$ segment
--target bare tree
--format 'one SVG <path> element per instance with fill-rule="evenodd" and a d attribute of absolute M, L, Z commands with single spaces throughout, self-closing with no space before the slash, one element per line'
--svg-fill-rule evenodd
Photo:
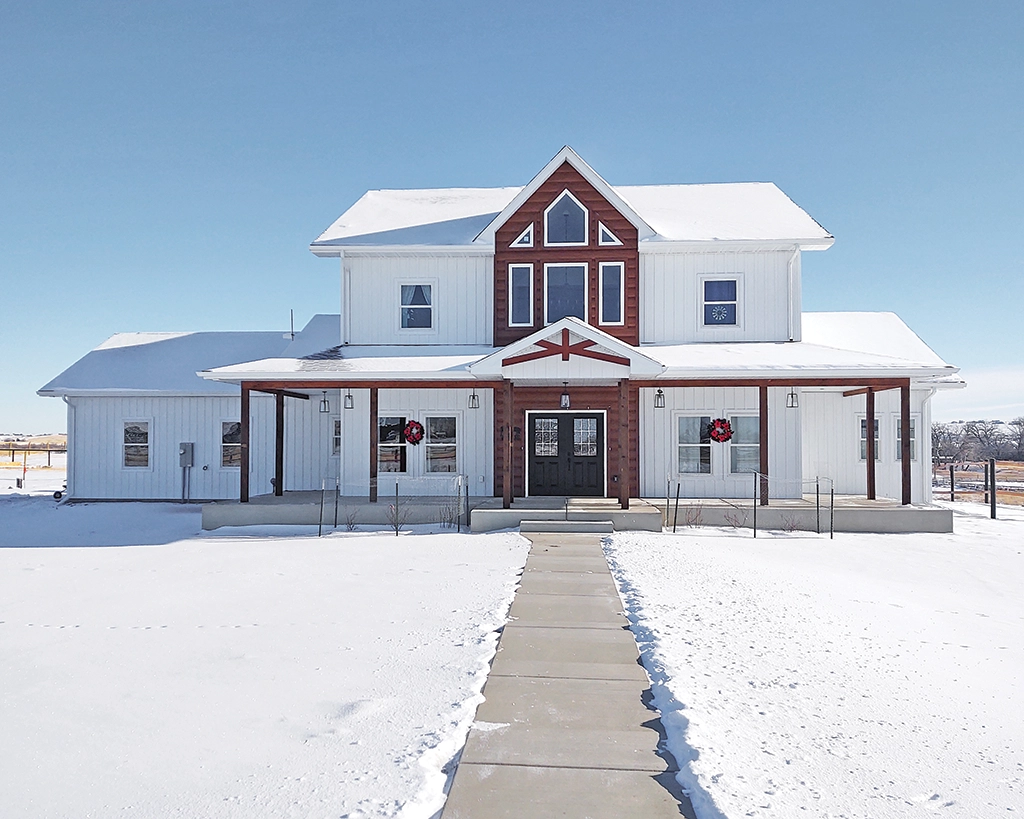
<path fill-rule="evenodd" d="M 931 429 L 932 450 L 935 463 L 940 465 L 957 462 L 963 460 L 967 443 L 963 430 L 958 426 L 946 423 L 933 423 Z"/>
<path fill-rule="evenodd" d="M 972 457 L 978 459 L 1001 457 L 1008 448 L 1006 436 L 1001 425 L 991 421 L 972 421 L 964 425 L 964 435 L 970 448 Z"/>
<path fill-rule="evenodd" d="M 1024 416 L 1020 416 L 1009 422 L 1009 432 L 1007 437 L 1008 443 L 1012 451 L 1009 457 L 1015 460 L 1024 460 Z"/>

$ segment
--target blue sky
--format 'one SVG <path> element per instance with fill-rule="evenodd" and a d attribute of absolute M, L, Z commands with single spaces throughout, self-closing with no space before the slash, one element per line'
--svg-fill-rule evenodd
<path fill-rule="evenodd" d="M 1018 2 L 691 3 L 251 2 L 82 2 L 6 3 L 0 9 L 0 291 L 2 295 L 0 432 L 64 430 L 64 408 L 59 400 L 38 398 L 33 391 L 115 331 L 287 329 L 289 307 L 300 326 L 314 313 L 338 310 L 337 264 L 311 256 L 307 244 L 368 188 L 524 185 L 563 144 L 570 144 L 612 184 L 773 181 L 837 237 L 833 249 L 804 256 L 804 305 L 807 310 L 893 310 L 977 385 L 957 397 L 938 399 L 936 416 L 1024 414 L 1022 335 L 1024 204 L 1024 5 Z"/>

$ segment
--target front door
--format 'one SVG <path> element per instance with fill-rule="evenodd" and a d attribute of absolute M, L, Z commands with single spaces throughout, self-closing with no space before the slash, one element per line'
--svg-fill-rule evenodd
<path fill-rule="evenodd" d="M 599 413 L 530 413 L 528 444 L 529 473 L 528 490 L 530 495 L 604 496 L 604 440 L 603 415 Z"/>

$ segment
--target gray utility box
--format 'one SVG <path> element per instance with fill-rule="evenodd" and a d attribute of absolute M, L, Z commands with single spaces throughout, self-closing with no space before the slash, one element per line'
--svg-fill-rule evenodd
<path fill-rule="evenodd" d="M 192 467 L 194 464 L 194 443 L 190 442 L 184 442 L 179 444 L 179 467 Z"/>

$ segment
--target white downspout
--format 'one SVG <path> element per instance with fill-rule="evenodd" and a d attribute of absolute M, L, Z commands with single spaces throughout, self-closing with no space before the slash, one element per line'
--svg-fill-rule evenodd
<path fill-rule="evenodd" d="M 61 395 L 63 402 L 67 405 L 68 409 L 66 469 L 67 497 L 74 497 L 74 485 L 73 481 L 74 469 L 74 462 L 73 449 L 76 438 L 76 417 L 75 406 L 68 399 L 66 395 Z"/>
<path fill-rule="evenodd" d="M 341 294 L 340 317 L 340 341 L 343 345 L 349 343 L 349 326 L 350 322 L 349 303 L 350 290 L 348 272 L 346 269 L 344 252 L 342 249 L 339 254 L 341 269 Z"/>
<path fill-rule="evenodd" d="M 799 246 L 795 246 L 788 262 L 788 277 L 787 282 L 788 304 L 788 341 L 795 341 L 794 288 L 794 268 L 799 252 Z"/>

